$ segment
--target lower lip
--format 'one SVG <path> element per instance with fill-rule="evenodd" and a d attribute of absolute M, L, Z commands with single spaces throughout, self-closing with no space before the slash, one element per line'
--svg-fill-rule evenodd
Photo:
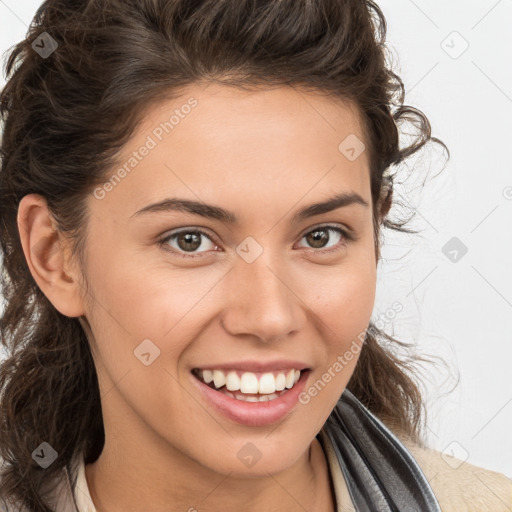
<path fill-rule="evenodd" d="M 258 402 L 248 402 L 235 399 L 213 389 L 200 380 L 191 373 L 191 377 L 208 403 L 232 421 L 248 426 L 266 426 L 280 421 L 298 404 L 298 398 L 304 387 L 310 371 L 301 371 L 300 378 L 294 386 L 282 395 L 270 401 Z"/>

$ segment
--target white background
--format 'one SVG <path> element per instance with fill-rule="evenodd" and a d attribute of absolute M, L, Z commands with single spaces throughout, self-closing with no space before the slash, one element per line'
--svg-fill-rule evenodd
<path fill-rule="evenodd" d="M 512 132 L 512 0 L 483 0 L 468 2 L 449 0 L 377 0 L 388 21 L 388 42 L 395 72 L 402 77 L 406 87 L 405 103 L 421 109 L 431 121 L 433 133 L 449 146 L 452 156 L 444 171 L 442 154 L 433 147 L 420 158 L 411 159 L 408 168 L 415 164 L 412 177 L 396 189 L 396 195 L 418 212 L 411 225 L 422 232 L 410 237 L 386 232 L 374 318 L 383 322 L 388 332 L 409 343 L 416 343 L 416 353 L 441 356 L 448 366 L 427 367 L 424 377 L 428 410 L 428 440 L 434 448 L 480 466 L 512 476 L 512 327 L 512 171 L 509 154 Z M 40 2 L 36 0 L 0 0 L 0 53 L 24 37 L 28 25 Z M 399 304 L 401 311 L 393 316 L 393 304 Z M 455 245 L 442 249 L 455 236 Z M 428 180 L 421 188 L 429 167 Z M 2 73 L 0 87 L 6 82 Z M 461 252 L 462 243 L 468 253 Z"/>

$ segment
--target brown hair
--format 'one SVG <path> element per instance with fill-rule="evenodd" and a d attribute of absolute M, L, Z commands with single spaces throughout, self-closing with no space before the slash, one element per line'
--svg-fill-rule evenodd
<path fill-rule="evenodd" d="M 401 79 L 388 68 L 385 59 L 386 20 L 378 6 L 371 0 L 46 0 L 36 13 L 25 39 L 14 46 L 5 65 L 7 83 L 0 96 L 0 114 L 4 124 L 0 181 L 0 230 L 3 261 L 2 290 L 5 302 L 0 333 L 8 357 L 0 365 L 0 455 L 4 460 L 0 498 L 26 506 L 31 511 L 50 511 L 40 487 L 56 476 L 78 451 L 84 451 L 86 463 L 95 461 L 103 449 L 104 435 L 99 386 L 88 342 L 78 318 L 65 317 L 56 310 L 34 282 L 22 250 L 16 219 L 19 202 L 29 192 L 43 195 L 60 229 L 73 239 L 73 254 L 81 258 L 88 212 L 84 206 L 87 194 L 104 182 L 109 170 L 115 165 L 115 155 L 128 140 L 150 104 L 180 95 L 186 86 L 201 80 L 243 87 L 269 87 L 287 85 L 352 101 L 358 106 L 367 137 L 377 256 L 381 223 L 390 229 L 405 230 L 405 222 L 392 221 L 385 215 L 391 204 L 392 177 L 383 177 L 385 171 L 422 148 L 428 141 L 442 142 L 432 137 L 429 121 L 421 111 L 404 104 L 404 87 Z M 391 351 L 391 347 L 408 347 L 371 325 L 348 388 L 373 412 L 394 429 L 419 440 L 423 405 L 420 389 L 412 378 L 414 357 L 407 362 Z M 58 452 L 58 458 L 44 471 L 32 458 L 32 452 L 45 440 Z M 418 129 L 417 138 L 407 147 L 399 148 L 399 124 L 410 120 Z M 45 57 L 35 50 L 44 31 L 58 44 L 53 52 Z"/>

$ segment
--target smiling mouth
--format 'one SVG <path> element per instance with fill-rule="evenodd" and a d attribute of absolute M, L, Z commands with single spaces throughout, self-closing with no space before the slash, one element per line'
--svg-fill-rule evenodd
<path fill-rule="evenodd" d="M 301 374 L 308 372 L 309 369 L 300 370 L 296 369 L 279 370 L 271 372 L 249 372 L 238 370 L 234 370 L 224 371 L 220 369 L 208 370 L 202 370 L 198 368 L 194 368 L 191 373 L 199 380 L 214 390 L 237 400 L 252 402 L 271 401 L 281 396 L 293 388 L 295 384 L 299 381 Z"/>

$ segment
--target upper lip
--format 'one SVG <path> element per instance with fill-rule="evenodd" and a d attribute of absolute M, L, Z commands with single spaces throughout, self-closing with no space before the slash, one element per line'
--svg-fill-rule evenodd
<path fill-rule="evenodd" d="M 226 362 L 194 367 L 201 370 L 239 370 L 251 372 L 269 372 L 279 370 L 291 370 L 289 369 L 304 370 L 309 369 L 309 366 L 305 363 L 299 361 L 287 360 L 281 359 L 283 360 L 266 361 L 248 360 L 233 362 Z"/>

